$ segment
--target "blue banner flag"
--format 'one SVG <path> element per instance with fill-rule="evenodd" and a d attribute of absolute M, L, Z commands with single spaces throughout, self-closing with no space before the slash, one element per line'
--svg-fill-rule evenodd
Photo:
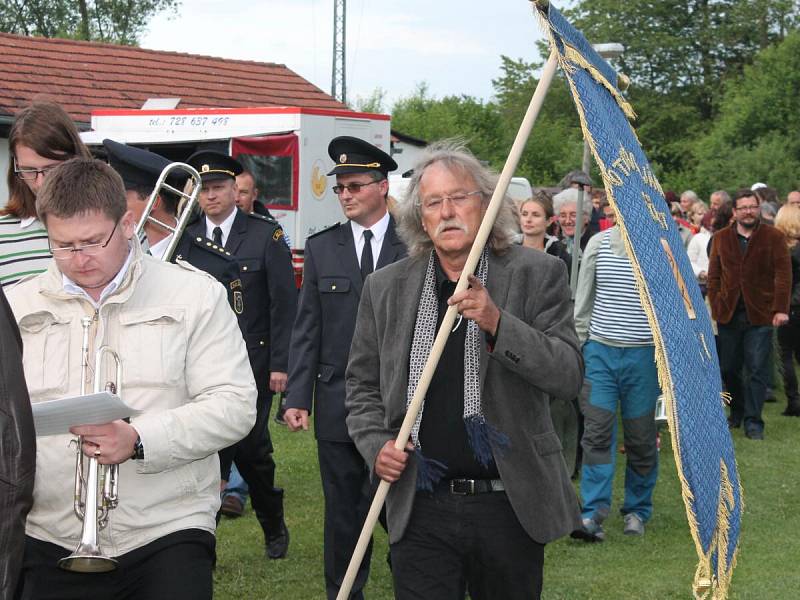
<path fill-rule="evenodd" d="M 629 120 L 635 115 L 619 90 L 617 73 L 595 51 L 580 32 L 570 25 L 554 6 L 538 1 L 537 6 L 577 107 L 583 132 L 600 170 L 609 201 L 613 207 L 633 267 L 641 300 L 653 331 L 659 380 L 666 404 L 673 445 L 689 526 L 700 559 L 693 583 L 695 598 L 726 599 L 737 552 L 742 510 L 742 496 L 733 447 L 725 413 L 718 359 L 708 312 L 662 190 Z"/>

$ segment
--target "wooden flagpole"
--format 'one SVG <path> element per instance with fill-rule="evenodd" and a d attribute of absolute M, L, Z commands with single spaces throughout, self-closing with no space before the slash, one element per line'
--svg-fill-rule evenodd
<path fill-rule="evenodd" d="M 545 65 L 543 71 L 500 176 L 454 293 L 462 291 L 468 287 L 468 275 L 474 272 L 502 204 L 510 181 L 515 171 L 533 126 L 540 111 L 556 71 L 557 65 L 557 53 L 553 51 Z M 404 450 L 411 431 L 457 315 L 457 308 L 450 305 L 441 324 L 395 443 L 396 450 Z M 383 479 L 378 487 L 336 600 L 347 600 L 391 484 Z"/>

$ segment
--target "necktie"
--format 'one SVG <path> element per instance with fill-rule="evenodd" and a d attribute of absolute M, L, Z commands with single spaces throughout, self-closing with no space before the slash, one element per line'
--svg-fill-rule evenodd
<path fill-rule="evenodd" d="M 222 239 L 222 231 L 220 227 L 215 227 L 213 230 L 213 239 L 214 243 L 221 247 L 223 246 Z"/>
<path fill-rule="evenodd" d="M 360 268 L 362 279 L 363 280 L 374 270 L 374 266 L 371 242 L 373 235 L 374 234 L 368 229 L 363 232 L 364 238 L 364 246 L 362 250 Z"/>

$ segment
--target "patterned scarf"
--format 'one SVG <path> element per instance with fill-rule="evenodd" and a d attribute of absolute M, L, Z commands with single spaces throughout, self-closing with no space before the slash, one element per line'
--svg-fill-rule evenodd
<path fill-rule="evenodd" d="M 486 422 L 482 412 L 480 382 L 480 351 L 481 335 L 477 322 L 466 320 L 464 363 L 464 402 L 463 417 L 470 445 L 477 461 L 486 468 L 493 460 L 490 442 L 495 442 L 500 446 L 507 446 L 508 440 L 505 436 L 493 431 Z M 412 400 L 435 339 L 438 316 L 438 300 L 435 283 L 435 252 L 431 251 L 417 314 L 411 350 L 406 404 L 408 408 Z M 411 437 L 415 447 L 418 469 L 417 488 L 430 491 L 446 471 L 446 466 L 436 460 L 426 459 L 422 453 L 419 434 L 424 408 L 424 399 L 411 432 Z M 488 248 L 484 248 L 478 266 L 476 276 L 486 286 L 488 271 Z"/>

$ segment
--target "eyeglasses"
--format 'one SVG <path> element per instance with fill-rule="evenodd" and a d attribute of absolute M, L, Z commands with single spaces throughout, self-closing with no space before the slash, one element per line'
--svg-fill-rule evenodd
<path fill-rule="evenodd" d="M 754 212 L 759 211 L 760 209 L 759 205 L 749 205 L 747 206 L 739 206 L 734 210 L 745 212 L 745 211 Z"/>
<path fill-rule="evenodd" d="M 454 207 L 460 207 L 466 205 L 471 196 L 479 195 L 483 193 L 479 190 L 462 193 L 457 193 L 452 195 L 434 196 L 427 198 L 421 200 L 420 204 L 425 211 L 435 211 L 440 209 L 444 203 L 445 200 L 449 200 Z"/>
<path fill-rule="evenodd" d="M 379 183 L 384 180 L 378 180 L 365 183 L 360 183 L 356 182 L 344 185 L 338 184 L 332 187 L 332 190 L 338 195 L 342 193 L 345 189 L 351 194 L 358 194 L 362 188 L 374 184 Z"/>
<path fill-rule="evenodd" d="M 17 177 L 24 181 L 35 181 L 40 174 L 44 176 L 51 170 L 62 163 L 59 162 L 49 165 L 39 169 L 33 168 L 19 168 L 14 158 L 14 171 Z"/>
<path fill-rule="evenodd" d="M 108 238 L 104 243 L 86 244 L 87 245 L 58 248 L 50 248 L 53 258 L 59 261 L 66 261 L 71 259 L 76 253 L 81 252 L 86 256 L 95 256 L 108 246 L 118 226 L 119 221 L 116 222 Z"/>

